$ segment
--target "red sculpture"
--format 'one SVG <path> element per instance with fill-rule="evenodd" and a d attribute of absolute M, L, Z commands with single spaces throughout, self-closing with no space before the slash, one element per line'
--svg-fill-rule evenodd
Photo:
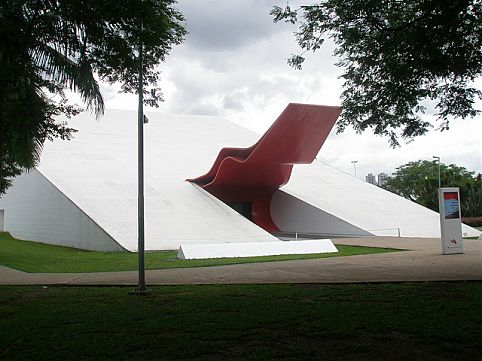
<path fill-rule="evenodd" d="M 270 232 L 280 231 L 271 219 L 270 210 L 271 197 L 277 189 L 288 182 L 294 164 L 307 164 L 313 161 L 336 121 L 341 111 L 340 107 L 300 104 L 290 103 L 278 118 L 257 143 L 248 148 L 222 148 L 210 171 L 203 176 L 188 180 L 197 184 L 221 200 L 239 210 L 259 226 Z"/>

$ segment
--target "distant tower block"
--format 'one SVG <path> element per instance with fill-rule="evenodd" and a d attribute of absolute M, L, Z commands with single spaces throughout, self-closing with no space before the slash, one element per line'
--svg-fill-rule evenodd
<path fill-rule="evenodd" d="M 371 173 L 369 173 L 366 177 L 366 182 L 372 184 L 376 185 L 376 181 L 375 176 Z"/>
<path fill-rule="evenodd" d="M 378 176 L 378 185 L 379 187 L 383 187 L 386 183 L 388 178 L 388 175 L 384 173 L 379 173 Z"/>

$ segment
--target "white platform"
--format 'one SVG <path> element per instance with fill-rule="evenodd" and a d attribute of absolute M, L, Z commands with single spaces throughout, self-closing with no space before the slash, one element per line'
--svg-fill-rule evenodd
<path fill-rule="evenodd" d="M 176 258 L 183 259 L 198 259 L 221 258 L 249 257 L 278 255 L 299 254 L 330 253 L 339 252 L 330 239 L 320 239 L 318 240 L 292 241 L 262 242 L 252 243 L 233 243 L 186 245 L 181 245 Z"/>

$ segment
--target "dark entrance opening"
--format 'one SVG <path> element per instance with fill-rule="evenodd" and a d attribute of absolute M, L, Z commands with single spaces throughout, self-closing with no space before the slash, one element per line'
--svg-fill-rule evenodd
<path fill-rule="evenodd" d="M 226 202 L 226 204 L 230 206 L 233 209 L 251 221 L 253 221 L 252 210 L 252 202 Z"/>

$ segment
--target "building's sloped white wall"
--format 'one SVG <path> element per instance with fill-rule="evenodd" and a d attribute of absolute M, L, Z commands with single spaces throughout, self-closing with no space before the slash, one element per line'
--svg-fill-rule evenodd
<path fill-rule="evenodd" d="M 225 146 L 249 146 L 257 141 L 258 135 L 225 120 L 211 117 L 179 116 L 155 113 L 148 114 L 150 122 L 145 125 L 145 222 L 146 250 L 177 249 L 180 244 L 274 241 L 278 240 L 245 218 L 210 194 L 185 180 L 204 174 L 209 170 L 221 148 Z M 90 118 L 88 114 L 81 114 L 68 123 L 79 131 L 71 141 L 46 142 L 39 169 L 47 178 L 81 209 L 127 250 L 137 251 L 137 112 L 127 111 L 108 111 L 100 121 Z"/>
<path fill-rule="evenodd" d="M 42 242 L 52 244 L 99 251 L 119 251 L 124 250 L 120 245 L 54 186 L 36 169 L 15 178 L 14 183 L 5 196 L 0 199 L 0 209 L 4 209 L 4 228 L 16 238 Z"/>
<path fill-rule="evenodd" d="M 368 236 L 372 234 L 347 222 L 309 204 L 285 192 L 279 190 L 272 196 L 271 207 L 271 216 L 274 222 L 282 232 L 289 232 L 319 234 L 325 236 L 344 236 L 348 237 L 359 236 Z"/>
<path fill-rule="evenodd" d="M 295 167 L 289 183 L 281 189 L 287 193 L 352 225 L 375 235 L 384 236 L 431 237 L 440 237 L 440 222 L 438 213 L 417 204 L 395 194 L 351 176 L 321 162 L 316 161 L 308 166 L 300 165 Z M 463 224 L 462 231 L 464 236 L 478 236 L 479 231 Z"/>
<path fill-rule="evenodd" d="M 137 247 L 137 116 L 135 111 L 106 111 L 105 116 L 98 122 L 86 112 L 71 120 L 68 124 L 79 131 L 71 141 L 56 140 L 45 144 L 39 169 L 44 178 L 36 171 L 15 180 L 15 185 L 0 202 L 0 209 L 5 208 L 5 227 L 15 235 L 24 238 L 88 249 L 114 249 L 116 242 L 129 251 L 135 251 Z M 149 113 L 149 122 L 145 127 L 145 184 L 146 250 L 177 249 L 182 244 L 277 241 L 278 240 L 205 191 L 184 180 L 204 174 L 209 170 L 222 147 L 249 147 L 259 139 L 259 135 L 225 120 L 213 117 L 172 115 Z M 342 233 L 355 229 L 378 235 L 397 235 L 399 227 L 402 236 L 440 237 L 438 214 L 402 198 L 320 163 L 306 166 L 296 165 L 291 179 L 282 191 L 311 206 L 310 221 L 299 216 L 287 218 L 302 223 L 285 225 L 303 232 L 301 225 L 312 227 L 319 221 L 322 226 L 331 223 Z M 308 208 L 297 203 L 305 213 Z M 472 231 L 463 230 L 470 235 Z"/>

